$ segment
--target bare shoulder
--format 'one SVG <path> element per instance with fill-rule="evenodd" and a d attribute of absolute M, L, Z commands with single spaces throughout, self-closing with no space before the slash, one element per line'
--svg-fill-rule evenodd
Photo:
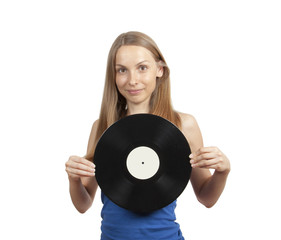
<path fill-rule="evenodd" d="M 194 116 L 190 114 L 184 113 L 180 113 L 179 111 L 179 115 L 181 119 L 182 129 L 183 132 L 187 132 L 188 134 L 188 132 L 196 130 L 197 127 L 198 129 L 198 125 L 196 120 Z"/>
<path fill-rule="evenodd" d="M 185 113 L 179 113 L 180 119 L 181 117 L 182 131 L 183 133 L 191 146 L 191 147 L 193 151 L 197 149 L 203 145 L 203 142 L 201 132 L 199 127 L 197 121 L 193 115 Z"/>
<path fill-rule="evenodd" d="M 88 152 L 92 150 L 90 149 L 94 146 L 95 140 L 96 135 L 99 121 L 99 119 L 98 119 L 96 120 L 95 120 L 93 124 L 92 125 L 92 126 L 89 138 L 88 145 L 87 154 L 90 153 Z"/>
<path fill-rule="evenodd" d="M 83 157 L 90 161 L 94 160 L 93 159 L 94 152 L 95 140 L 96 135 L 99 121 L 99 119 L 98 119 L 93 122 L 89 138 L 88 143 L 87 152 L 85 156 Z M 88 192 L 93 202 L 98 185 L 95 176 L 91 177 L 81 177 L 82 183 L 84 185 Z"/>
<path fill-rule="evenodd" d="M 99 119 L 98 119 L 94 121 L 92 125 L 92 129 L 91 133 L 94 132 L 95 133 L 97 129 L 99 121 Z"/>
<path fill-rule="evenodd" d="M 83 157 L 86 158 L 86 159 L 91 161 L 93 160 L 94 148 L 95 144 L 95 140 L 97 132 L 99 120 L 96 120 L 92 125 L 92 126 L 88 140 L 87 151 L 85 156 Z"/>

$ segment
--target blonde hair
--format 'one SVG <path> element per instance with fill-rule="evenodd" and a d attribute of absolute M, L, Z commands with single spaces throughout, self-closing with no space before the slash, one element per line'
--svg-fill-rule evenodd
<path fill-rule="evenodd" d="M 170 86 L 170 71 L 163 56 L 155 42 L 148 36 L 140 32 L 131 31 L 131 32 L 124 33 L 118 36 L 112 45 L 108 55 L 106 74 L 103 97 L 100 112 L 94 146 L 85 157 L 90 160 L 93 160 L 94 153 L 97 142 L 105 130 L 116 121 L 126 116 L 126 100 L 119 92 L 116 86 L 115 80 L 116 72 L 115 67 L 117 50 L 122 46 L 127 45 L 141 46 L 149 50 L 157 63 L 163 68 L 163 76 L 157 79 L 156 83 L 156 87 L 151 97 L 150 104 L 150 113 L 156 115 L 160 116 L 170 121 L 180 128 L 181 124 L 180 118 L 178 113 L 174 111 L 171 103 Z"/>

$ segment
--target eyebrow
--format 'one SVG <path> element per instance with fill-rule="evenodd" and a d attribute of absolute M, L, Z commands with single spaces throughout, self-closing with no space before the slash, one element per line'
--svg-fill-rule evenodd
<path fill-rule="evenodd" d="M 142 64 L 146 62 L 150 63 L 149 62 L 148 60 L 143 60 L 145 61 L 142 61 L 136 64 L 135 66 L 141 65 Z M 117 62 L 116 67 L 118 66 L 125 67 L 124 65 L 120 64 L 118 64 Z"/>

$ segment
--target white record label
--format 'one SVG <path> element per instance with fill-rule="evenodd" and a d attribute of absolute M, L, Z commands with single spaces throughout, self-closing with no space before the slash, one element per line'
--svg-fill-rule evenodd
<path fill-rule="evenodd" d="M 135 178 L 143 180 L 148 179 L 154 176 L 157 172 L 159 168 L 160 164 L 159 158 L 157 154 L 154 150 L 150 148 L 145 146 L 141 146 L 134 149 L 128 155 L 126 164 L 129 172 Z"/>

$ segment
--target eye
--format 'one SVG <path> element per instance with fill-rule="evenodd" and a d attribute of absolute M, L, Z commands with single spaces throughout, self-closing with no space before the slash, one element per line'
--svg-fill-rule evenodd
<path fill-rule="evenodd" d="M 117 71 L 119 73 L 125 73 L 127 71 L 126 68 L 118 68 Z"/>
<path fill-rule="evenodd" d="M 140 65 L 139 68 L 140 71 L 144 71 L 147 70 L 147 66 L 143 65 Z"/>

